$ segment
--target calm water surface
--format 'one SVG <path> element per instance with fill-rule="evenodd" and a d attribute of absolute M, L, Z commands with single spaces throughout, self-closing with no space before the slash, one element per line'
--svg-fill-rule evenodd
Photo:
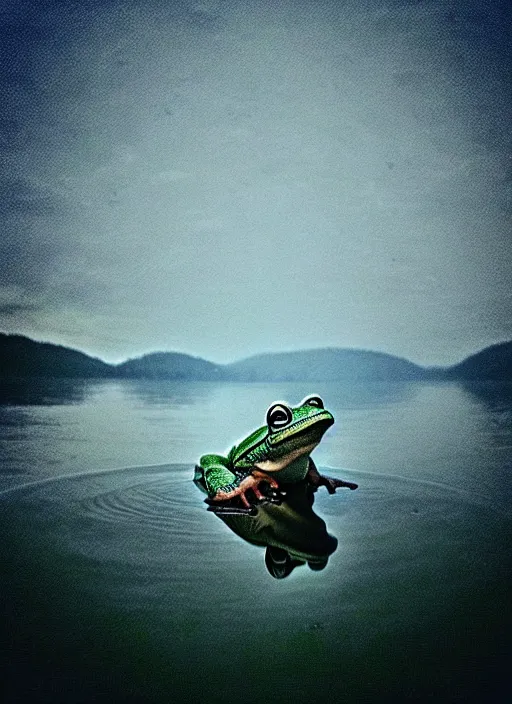
<path fill-rule="evenodd" d="M 375 701 L 506 701 L 506 669 L 510 653 L 509 560 L 512 483 L 512 393 L 510 387 L 410 384 L 345 387 L 336 385 L 127 382 L 82 382 L 7 387 L 0 404 L 2 592 L 6 612 L 4 696 L 6 702 L 179 701 Z M 265 549 L 244 540 L 207 509 L 191 480 L 194 462 L 205 452 L 222 452 L 263 422 L 266 407 L 279 398 L 295 404 L 311 391 L 320 394 L 337 420 L 313 455 L 321 471 L 359 483 L 358 491 L 316 492 L 313 509 L 339 543 L 321 572 L 299 565 L 287 579 L 274 579 L 265 568 Z"/>

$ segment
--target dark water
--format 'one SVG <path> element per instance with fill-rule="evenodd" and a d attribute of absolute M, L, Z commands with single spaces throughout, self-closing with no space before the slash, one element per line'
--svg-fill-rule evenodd
<path fill-rule="evenodd" d="M 380 385 L 350 388 L 332 386 L 154 383 L 45 385 L 6 388 L 0 409 L 2 465 L 1 519 L 2 597 L 5 607 L 5 702 L 180 701 L 421 701 L 504 701 L 510 645 L 510 571 L 512 398 L 507 387 L 440 385 Z M 244 541 L 206 507 L 191 480 L 193 465 L 202 452 L 221 452 L 262 422 L 267 405 L 280 398 L 295 403 L 311 391 L 321 394 L 337 421 L 313 455 L 321 471 L 359 483 L 358 491 L 339 490 L 333 497 L 321 488 L 315 495 L 313 509 L 339 543 L 321 572 L 299 565 L 287 579 L 274 579 L 265 568 L 265 549 Z"/>

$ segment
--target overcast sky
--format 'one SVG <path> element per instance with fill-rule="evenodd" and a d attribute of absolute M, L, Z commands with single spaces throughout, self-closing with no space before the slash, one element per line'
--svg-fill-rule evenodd
<path fill-rule="evenodd" d="M 509 15 L 504 1 L 322 0 L 206 0 L 202 2 L 162 0 L 1 0 L 0 197 L 0 329 L 75 347 L 113 362 L 154 350 L 178 350 L 223 363 L 259 352 L 334 346 L 382 350 L 426 364 L 449 364 L 486 345 L 512 337 L 510 190 L 512 178 Z"/>

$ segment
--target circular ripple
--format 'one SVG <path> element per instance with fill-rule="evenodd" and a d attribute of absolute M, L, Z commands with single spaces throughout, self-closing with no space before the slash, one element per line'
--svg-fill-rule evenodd
<path fill-rule="evenodd" d="M 0 496 L 4 504 L 17 513 L 29 515 L 37 522 L 38 518 L 46 523 L 51 522 L 52 517 L 58 522 L 77 525 L 85 520 L 115 524 L 130 524 L 146 530 L 156 530 L 175 533 L 178 538 L 192 534 L 198 539 L 208 533 L 204 525 L 205 511 L 203 496 L 192 482 L 193 467 L 186 465 L 167 465 L 155 467 L 140 467 L 74 474 L 29 483 L 3 492 Z"/>
<path fill-rule="evenodd" d="M 95 494 L 80 501 L 80 510 L 85 514 L 110 523 L 134 523 L 155 529 L 173 532 L 178 535 L 190 534 L 191 530 L 196 531 L 198 524 L 198 515 L 202 508 L 202 499 L 198 491 L 195 502 L 190 495 L 191 478 L 171 476 L 148 478 L 142 481 Z"/>
<path fill-rule="evenodd" d="M 168 589 L 176 603 L 187 604 L 193 598 L 198 610 L 206 598 L 211 609 L 211 591 L 217 589 L 220 613 L 226 578 L 243 580 L 249 575 L 248 586 L 239 585 L 242 600 L 248 588 L 267 577 L 259 549 L 242 541 L 222 520 L 206 510 L 202 494 L 192 482 L 192 465 L 167 465 L 86 473 L 37 482 L 1 494 L 0 520 L 19 554 L 29 549 L 37 556 L 49 553 L 51 565 L 67 556 L 73 573 L 88 574 L 94 589 L 104 588 L 115 598 L 138 604 L 154 598 L 169 598 Z M 324 473 L 356 481 L 360 485 L 356 493 L 341 489 L 332 497 L 322 488 L 315 496 L 314 511 L 327 523 L 327 530 L 339 539 L 339 548 L 328 564 L 334 582 L 367 580 L 369 574 L 378 574 L 380 579 L 394 578 L 396 569 L 430 575 L 433 569 L 446 570 L 446 564 L 455 565 L 450 578 L 453 589 L 458 589 L 459 581 L 466 579 L 475 555 L 485 554 L 489 568 L 500 570 L 503 549 L 498 536 L 505 535 L 508 522 L 502 519 L 502 507 L 486 505 L 487 497 L 443 484 L 414 478 L 370 472 L 321 468 Z M 289 581 L 300 591 L 307 582 Z M 236 596 L 229 595 L 231 607 Z"/>

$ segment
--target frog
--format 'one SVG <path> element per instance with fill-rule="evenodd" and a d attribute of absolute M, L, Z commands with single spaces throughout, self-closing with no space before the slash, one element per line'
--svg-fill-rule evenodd
<path fill-rule="evenodd" d="M 324 434 L 335 422 L 332 413 L 325 408 L 323 400 L 317 395 L 308 395 L 295 407 L 283 401 L 274 402 L 266 411 L 266 424 L 251 433 L 239 443 L 233 446 L 226 456 L 215 454 L 204 454 L 195 468 L 194 482 L 209 495 L 209 503 L 237 500 L 247 509 L 253 508 L 246 493 L 250 490 L 258 502 L 267 500 L 260 487 L 264 483 L 270 485 L 271 491 L 277 492 L 282 485 L 307 480 L 314 487 L 325 486 L 331 495 L 341 486 L 353 490 L 358 488 L 357 484 L 321 475 L 310 455 L 320 442 Z"/>

